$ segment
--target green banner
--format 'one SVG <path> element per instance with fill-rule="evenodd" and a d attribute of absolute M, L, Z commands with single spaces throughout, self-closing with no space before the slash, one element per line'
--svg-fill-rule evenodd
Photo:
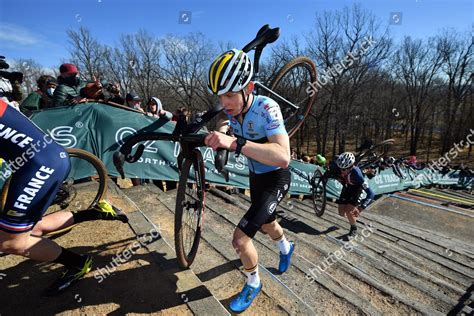
<path fill-rule="evenodd" d="M 113 164 L 113 155 L 130 135 L 146 131 L 156 131 L 164 133 L 171 133 L 174 129 L 176 123 L 150 117 L 144 114 L 126 109 L 99 103 L 87 103 L 70 106 L 54 108 L 34 113 L 31 118 L 40 128 L 51 136 L 57 143 L 66 148 L 82 148 L 92 153 L 104 162 L 110 175 L 119 176 Z M 179 177 L 177 165 L 177 157 L 180 151 L 180 143 L 168 141 L 146 141 L 144 155 L 134 164 L 125 163 L 124 167 L 127 177 L 134 178 L 177 181 Z M 384 170 L 380 174 L 369 180 L 369 184 L 376 194 L 386 193 L 428 185 L 433 183 L 451 185 L 472 185 L 472 178 L 459 179 L 458 172 L 445 175 L 424 170 L 420 171 L 405 180 L 401 179 L 394 174 L 392 170 Z M 215 152 L 209 147 L 200 147 L 206 167 L 206 178 L 209 182 L 241 188 L 248 188 L 248 174 L 247 159 L 243 154 L 236 158 L 230 153 L 227 168 L 230 174 L 230 182 L 226 182 L 223 176 L 218 173 L 214 165 Z M 321 167 L 296 161 L 291 161 L 291 166 L 301 171 L 304 177 L 292 173 L 291 194 L 311 194 L 311 188 L 307 179 L 312 177 L 316 169 Z M 327 186 L 328 196 L 334 198 L 339 196 L 342 186 L 339 182 L 329 179 Z M 90 175 L 90 170 L 85 170 L 83 166 L 77 165 L 73 159 L 73 168 L 78 178 Z M 0 176 L 0 187 L 5 179 Z M 4 164 L 0 171 L 6 169 Z"/>

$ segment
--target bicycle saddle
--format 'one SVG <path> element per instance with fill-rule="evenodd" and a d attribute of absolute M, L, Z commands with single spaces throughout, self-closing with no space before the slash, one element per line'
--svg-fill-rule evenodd
<path fill-rule="evenodd" d="M 246 45 L 244 47 L 242 50 L 245 52 L 249 52 L 251 50 L 255 48 L 257 48 L 261 50 L 266 45 L 272 43 L 276 41 L 280 35 L 280 28 L 278 27 L 274 28 L 270 28 L 268 24 L 264 25 L 264 27 L 263 25 L 257 33 L 256 37 Z"/>

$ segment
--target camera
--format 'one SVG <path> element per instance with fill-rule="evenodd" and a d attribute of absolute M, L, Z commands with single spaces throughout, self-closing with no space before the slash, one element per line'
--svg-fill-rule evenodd
<path fill-rule="evenodd" d="M 9 80 L 12 84 L 16 82 L 20 84 L 23 82 L 23 73 L 19 72 L 11 72 L 5 71 L 2 69 L 7 69 L 9 68 L 9 64 L 5 61 L 5 57 L 4 56 L 0 56 L 0 76 L 4 78 Z"/>

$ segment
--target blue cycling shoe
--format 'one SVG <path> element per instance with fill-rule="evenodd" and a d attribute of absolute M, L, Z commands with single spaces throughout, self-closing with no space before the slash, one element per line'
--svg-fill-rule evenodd
<path fill-rule="evenodd" d="M 255 288 L 247 284 L 246 284 L 241 292 L 230 304 L 230 310 L 235 313 L 239 313 L 244 311 L 250 306 L 252 302 L 261 290 L 262 288 L 262 283 L 261 281 L 259 287 Z"/>
<path fill-rule="evenodd" d="M 282 273 L 286 272 L 290 265 L 291 257 L 293 253 L 295 246 L 294 242 L 292 240 L 290 243 L 290 249 L 289 253 L 285 255 L 280 252 L 280 260 L 278 270 L 281 274 Z"/>

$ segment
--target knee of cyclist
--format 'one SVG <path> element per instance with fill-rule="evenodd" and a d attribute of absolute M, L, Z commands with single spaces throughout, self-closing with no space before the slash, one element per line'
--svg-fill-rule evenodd
<path fill-rule="evenodd" d="M 238 254 L 242 251 L 245 245 L 244 239 L 240 238 L 234 238 L 232 242 L 233 247 Z"/>
<path fill-rule="evenodd" d="M 41 226 L 40 223 L 42 222 L 38 222 L 38 224 L 34 226 L 33 230 L 32 231 L 32 235 L 39 236 L 37 237 L 42 236 L 43 236 L 45 232 Z"/>

